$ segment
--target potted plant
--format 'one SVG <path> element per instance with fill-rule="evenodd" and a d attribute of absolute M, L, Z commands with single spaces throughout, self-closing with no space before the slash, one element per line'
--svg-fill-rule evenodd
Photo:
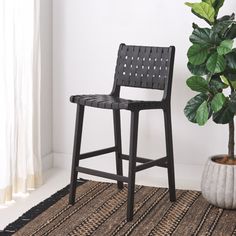
<path fill-rule="evenodd" d="M 234 118 L 236 114 L 236 48 L 234 48 L 234 40 L 236 37 L 236 27 L 235 14 L 227 15 L 218 18 L 218 13 L 220 9 L 224 4 L 224 0 L 202 0 L 201 2 L 193 3 L 184 3 L 191 8 L 191 12 L 208 23 L 207 27 L 201 27 L 193 23 L 193 31 L 190 37 L 191 45 L 187 53 L 188 59 L 188 68 L 193 75 L 185 81 L 189 88 L 199 93 L 189 100 L 184 110 L 184 112 L 189 121 L 203 126 L 211 117 L 216 124 L 228 124 L 229 130 L 228 155 L 219 155 L 209 158 L 205 167 L 203 174 L 201 187 L 203 196 L 211 203 L 219 207 L 232 209 L 236 208 L 236 159 L 234 147 L 234 139 L 235 135 Z"/>

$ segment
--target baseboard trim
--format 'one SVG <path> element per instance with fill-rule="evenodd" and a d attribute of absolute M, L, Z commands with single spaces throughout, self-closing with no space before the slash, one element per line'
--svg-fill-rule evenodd
<path fill-rule="evenodd" d="M 200 190 L 201 177 L 204 166 L 202 165 L 192 165 L 177 163 L 175 163 L 175 170 L 176 188 L 181 189 Z M 146 185 L 153 186 L 166 187 L 168 186 L 167 175 L 167 170 L 164 168 L 158 168 L 154 167 L 147 170 L 142 171 L 137 173 L 136 184 Z M 99 170 L 103 170 L 107 172 L 115 173 L 115 159 L 108 154 L 103 157 L 94 158 L 82 160 L 81 163 L 82 166 L 87 167 L 94 168 Z M 64 169 L 69 172 L 71 167 L 72 154 L 57 153 L 53 153 L 53 167 L 58 168 Z M 124 174 L 127 175 L 128 171 L 127 162 L 124 162 Z M 93 176 L 89 176 L 89 179 L 96 180 L 100 180 L 107 181 L 98 177 Z M 88 175 L 80 174 L 79 177 L 88 179 Z"/>

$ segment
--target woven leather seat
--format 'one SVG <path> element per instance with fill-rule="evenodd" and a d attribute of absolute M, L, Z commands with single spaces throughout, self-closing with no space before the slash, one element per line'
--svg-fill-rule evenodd
<path fill-rule="evenodd" d="M 161 107 L 162 103 L 157 101 L 150 101 L 130 100 L 124 99 L 117 97 L 116 97 L 109 95 L 78 95 L 74 96 L 71 96 L 70 101 L 73 103 L 77 103 L 81 105 L 94 107 L 106 109 L 121 110 L 119 109 L 133 110 L 154 109 L 162 108 Z"/>
<path fill-rule="evenodd" d="M 171 91 L 173 69 L 175 49 L 173 46 L 167 47 L 156 47 L 132 46 L 121 44 L 119 48 L 113 88 L 111 93 L 107 95 L 101 95 L 97 94 L 91 95 L 75 95 L 70 98 L 71 102 L 77 104 L 77 108 L 75 130 L 73 156 L 71 173 L 71 177 L 69 203 L 74 205 L 75 201 L 76 184 L 78 172 L 110 179 L 117 180 L 117 187 L 122 190 L 124 182 L 128 183 L 127 220 L 130 221 L 133 219 L 134 193 L 135 185 L 135 176 L 136 172 L 156 166 L 167 168 L 169 185 L 170 198 L 171 202 L 176 200 L 174 171 L 172 134 L 171 121 L 171 111 L 170 107 Z M 114 136 L 115 146 L 82 154 L 80 153 L 82 130 L 84 114 L 84 110 L 86 106 L 113 110 L 114 132 Z M 138 128 L 139 112 L 146 109 L 162 109 L 164 115 L 166 150 L 166 156 L 155 160 L 148 158 L 137 157 L 137 148 Z M 84 159 L 109 153 L 115 152 L 116 162 L 116 174 L 109 173 L 79 166 L 79 161 Z M 153 101 L 131 100 L 120 98 L 120 90 L 122 86 L 141 88 L 163 90 L 163 98 L 159 101 Z M 122 153 L 120 110 L 123 109 L 131 111 L 130 141 L 129 156 Z M 129 166 L 128 177 L 123 175 L 123 168 L 122 161 L 129 160 Z M 139 165 L 135 164 L 143 163 Z"/>

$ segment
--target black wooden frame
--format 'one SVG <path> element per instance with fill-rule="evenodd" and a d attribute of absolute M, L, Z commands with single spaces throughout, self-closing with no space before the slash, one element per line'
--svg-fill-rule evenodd
<path fill-rule="evenodd" d="M 170 102 L 175 51 L 175 47 L 171 46 L 168 48 L 136 46 L 128 46 L 122 43 L 119 49 L 114 84 L 112 91 L 108 98 L 113 100 L 109 101 L 109 106 L 104 103 L 104 107 L 101 107 L 101 96 L 99 102 L 95 100 L 99 97 L 83 96 L 77 95 L 71 97 L 71 102 L 77 103 L 77 109 L 75 129 L 73 154 L 71 174 L 71 178 L 69 200 L 69 204 L 74 204 L 75 200 L 76 183 L 78 172 L 97 176 L 114 180 L 117 180 L 118 189 L 122 189 L 124 182 L 128 183 L 127 219 L 127 221 L 132 221 L 133 216 L 135 177 L 135 173 L 155 166 L 167 168 L 168 172 L 168 181 L 169 185 L 170 201 L 176 201 L 174 166 L 173 149 Z M 114 134 L 115 146 L 87 153 L 80 154 L 83 121 L 84 115 L 84 109 L 85 105 L 103 108 L 113 109 Z M 164 114 L 166 150 L 166 156 L 155 160 L 145 158 L 137 157 L 137 148 L 138 128 L 139 112 L 145 109 L 162 109 Z M 125 101 L 125 105 L 130 102 L 132 106 L 120 106 L 123 101 L 119 101 L 121 86 L 127 86 L 144 88 L 159 89 L 164 91 L 162 100 L 158 102 L 136 103 L 130 100 Z M 135 75 L 123 78 L 120 71 L 124 63 L 121 58 L 127 58 L 126 53 L 133 61 L 134 55 L 138 58 L 143 56 L 145 66 L 150 69 L 150 67 L 147 61 L 156 58 L 154 63 L 160 63 L 160 72 L 154 71 L 152 81 L 149 77 L 147 68 L 146 73 L 142 74 L 141 79 Z M 79 166 L 79 160 L 105 154 L 115 152 L 116 162 L 116 174 L 109 173 Z M 122 154 L 121 137 L 120 109 L 126 109 L 131 111 L 130 144 L 129 155 Z M 122 160 L 129 160 L 129 166 L 128 177 L 123 176 Z M 134 72 L 131 65 L 130 71 Z M 135 163 L 143 163 L 138 165 Z"/>

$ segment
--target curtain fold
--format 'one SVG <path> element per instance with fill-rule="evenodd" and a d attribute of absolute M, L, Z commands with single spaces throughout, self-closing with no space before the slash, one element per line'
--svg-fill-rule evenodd
<path fill-rule="evenodd" d="M 34 189 L 42 183 L 41 162 L 40 125 L 40 80 L 41 76 L 40 37 L 40 0 L 1 0 L 0 5 L 0 112 L 0 204 L 12 199 L 12 194 L 20 192 L 26 193 L 30 189 Z"/>

